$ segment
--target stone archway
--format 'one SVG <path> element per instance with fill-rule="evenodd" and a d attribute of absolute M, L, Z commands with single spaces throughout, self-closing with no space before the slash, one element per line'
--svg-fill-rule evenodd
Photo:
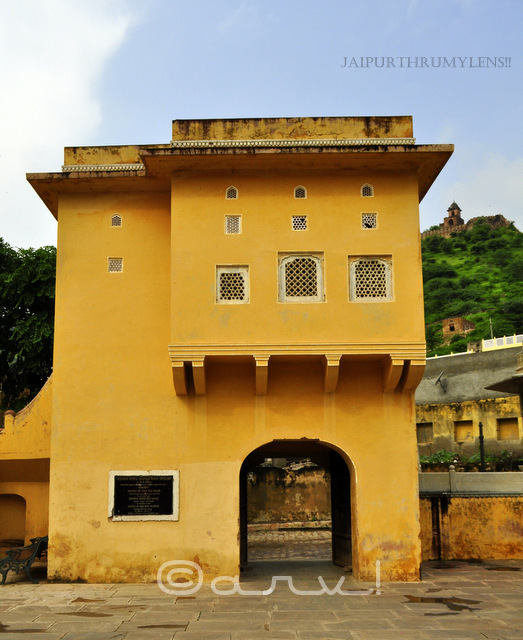
<path fill-rule="evenodd" d="M 24 544 L 26 521 L 26 502 L 24 498 L 17 494 L 0 494 L 0 546 L 2 548 Z"/>
<path fill-rule="evenodd" d="M 350 566 L 352 562 L 352 529 L 350 460 L 331 445 L 315 440 L 299 439 L 301 440 L 275 440 L 259 447 L 253 451 L 244 459 L 240 472 L 240 566 L 246 567 L 249 559 L 248 544 L 248 515 L 249 509 L 247 483 L 249 474 L 268 458 L 308 458 L 327 471 L 326 475 L 329 479 L 329 509 L 331 521 L 332 563 L 342 566 Z"/>

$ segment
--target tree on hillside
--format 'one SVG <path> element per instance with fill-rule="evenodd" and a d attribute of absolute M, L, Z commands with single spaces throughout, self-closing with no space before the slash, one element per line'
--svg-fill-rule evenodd
<path fill-rule="evenodd" d="M 52 366 L 56 258 L 56 249 L 50 246 L 34 249 L 14 249 L 0 237 L 0 380 L 2 392 L 1 408 L 18 410 L 37 394 L 51 372 Z"/>
<path fill-rule="evenodd" d="M 489 338 L 491 325 L 497 337 L 523 332 L 523 283 L 520 276 L 523 271 L 523 235 L 514 226 L 493 228 L 479 217 L 469 230 L 445 237 L 436 235 L 422 239 L 423 273 L 427 346 L 429 355 L 464 351 L 468 342 Z M 443 318 L 464 316 L 475 324 L 476 328 L 466 336 L 456 336 L 451 344 L 444 340 L 440 329 Z"/>

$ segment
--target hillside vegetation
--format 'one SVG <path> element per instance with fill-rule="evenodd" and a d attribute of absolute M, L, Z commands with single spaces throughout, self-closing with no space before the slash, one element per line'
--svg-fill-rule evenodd
<path fill-rule="evenodd" d="M 467 342 L 490 338 L 490 319 L 495 338 L 523 332 L 523 235 L 514 227 L 492 229 L 482 218 L 478 218 L 473 229 L 446 237 L 435 235 L 422 240 L 423 279 L 424 283 L 427 354 L 431 356 L 466 351 Z M 442 320 L 446 318 L 462 316 L 475 323 L 476 329 L 465 336 L 455 334 L 449 343 L 444 343 L 442 333 Z"/>

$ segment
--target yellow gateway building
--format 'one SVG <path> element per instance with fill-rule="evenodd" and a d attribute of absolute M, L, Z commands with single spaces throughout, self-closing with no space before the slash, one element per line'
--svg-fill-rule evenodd
<path fill-rule="evenodd" d="M 418 580 L 421 555 L 414 393 L 425 367 L 425 349 L 418 205 L 452 153 L 451 145 L 415 145 L 411 117 L 337 117 L 173 121 L 171 143 L 157 145 L 67 148 L 61 173 L 29 174 L 28 180 L 58 221 L 58 248 L 54 372 L 51 380 L 32 404 L 17 415 L 8 415 L 0 443 L 0 492 L 25 498 L 25 537 L 49 534 L 49 579 L 95 582 L 152 581 L 161 563 L 179 559 L 199 563 L 208 582 L 218 575 L 236 575 L 247 560 L 247 474 L 269 457 L 309 457 L 328 470 L 331 478 L 333 562 L 352 566 L 355 578 L 374 581 L 376 561 L 380 560 L 382 580 Z M 20 505 L 5 501 L 15 520 Z"/>

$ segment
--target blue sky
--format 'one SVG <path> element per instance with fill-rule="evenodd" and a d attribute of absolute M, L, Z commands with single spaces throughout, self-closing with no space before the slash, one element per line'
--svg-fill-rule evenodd
<path fill-rule="evenodd" d="M 441 221 L 449 204 L 456 199 L 465 218 L 501 213 L 523 230 L 522 197 L 523 193 L 521 25 L 523 21 L 523 3 L 519 0 L 293 0 L 192 0 L 92 0 L 88 3 L 63 0 L 0 0 L 0 69 L 3 87 L 0 103 L 0 171 L 0 236 L 15 247 L 55 244 L 57 224 L 25 180 L 25 172 L 60 171 L 64 146 L 163 143 L 170 141 L 171 121 L 177 118 L 385 115 L 412 115 L 417 143 L 454 143 L 456 152 L 420 206 L 422 230 Z M 382 56 L 392 58 L 395 66 L 379 68 Z M 399 57 L 413 58 L 410 67 L 399 68 Z M 440 58 L 455 59 L 456 68 L 443 67 Z M 364 69 L 359 61 L 362 57 L 378 58 Z M 343 66 L 354 58 L 358 66 Z M 485 59 L 496 58 L 496 67 Z"/>

